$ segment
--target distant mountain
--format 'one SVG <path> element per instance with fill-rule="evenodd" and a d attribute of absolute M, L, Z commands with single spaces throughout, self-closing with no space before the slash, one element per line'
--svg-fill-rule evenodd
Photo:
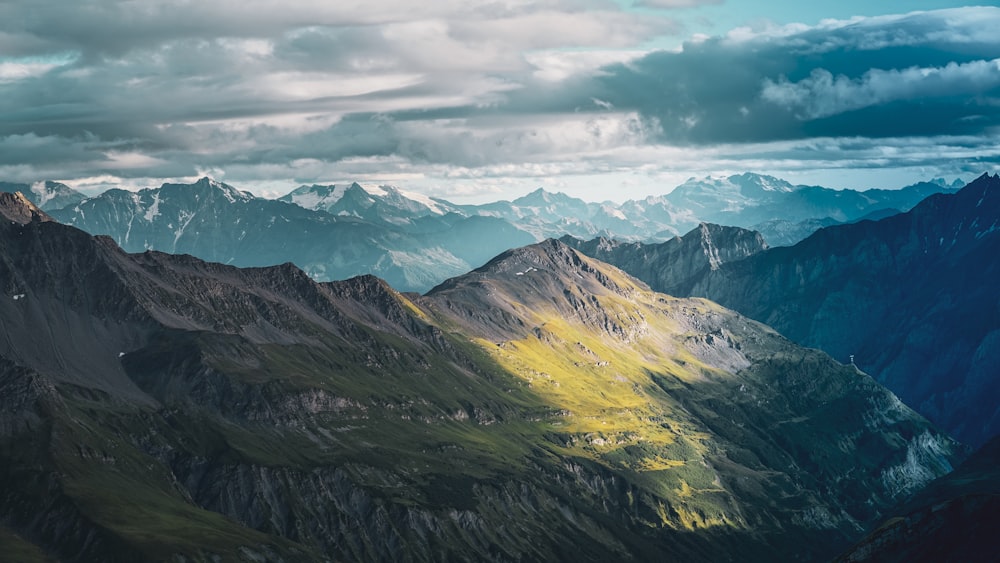
<path fill-rule="evenodd" d="M 405 192 L 393 186 L 367 187 L 354 183 L 348 186 L 326 185 L 303 186 L 278 199 L 314 210 L 325 211 L 333 215 L 354 217 L 376 222 L 383 222 L 396 225 L 406 225 L 421 217 L 461 212 L 459 207 L 442 200 L 428 197 L 412 192 Z"/>
<path fill-rule="evenodd" d="M 720 178 L 690 179 L 665 195 L 627 201 L 619 205 L 610 202 L 592 203 L 561 193 L 553 193 L 540 188 L 520 198 L 477 205 L 459 205 L 386 186 L 371 189 L 355 184 L 347 186 L 303 186 L 280 199 L 308 208 L 395 225 L 419 225 L 419 218 L 438 217 L 451 213 L 466 216 L 490 216 L 505 220 L 520 229 L 532 233 L 537 241 L 567 235 L 584 240 L 600 237 L 631 241 L 662 242 L 693 229 L 704 222 L 759 230 L 771 246 L 795 244 L 820 227 L 859 220 L 870 214 L 905 211 L 930 194 L 954 191 L 956 187 L 941 180 L 917 184 L 897 190 L 836 190 L 815 186 L 795 186 L 779 178 L 749 173 Z"/>
<path fill-rule="evenodd" d="M 406 291 L 425 291 L 448 276 L 464 272 L 506 249 L 534 241 L 531 236 L 510 226 L 492 224 L 477 233 L 468 228 L 468 223 L 480 224 L 484 222 L 452 215 L 414 232 L 387 224 L 350 216 L 336 216 L 281 201 L 262 199 L 206 177 L 193 184 L 165 184 L 160 188 L 137 191 L 111 190 L 74 206 L 53 212 L 59 220 L 93 233 L 109 235 L 128 252 L 151 250 L 190 254 L 203 259 L 242 266 L 263 266 L 293 262 L 318 280 L 344 279 L 364 273 L 377 274 Z"/>
<path fill-rule="evenodd" d="M 4 182 L 0 182 L 0 192 L 22 192 L 26 198 L 43 210 L 50 211 L 76 204 L 88 198 L 85 195 L 63 184 L 50 181 L 27 184 Z"/>
<path fill-rule="evenodd" d="M 1000 306 L 995 289 L 1000 268 L 1000 177 L 984 175 L 955 194 L 934 194 L 908 212 L 879 220 L 824 228 L 793 247 L 774 248 L 739 261 L 729 263 L 679 284 L 655 287 L 670 294 L 704 296 L 768 324 L 800 344 L 817 347 L 846 362 L 853 355 L 856 364 L 895 391 L 907 403 L 966 443 L 980 445 L 1000 431 L 1000 377 Z"/>
<path fill-rule="evenodd" d="M 756 229 L 763 232 L 768 243 L 773 246 L 797 242 L 823 224 L 852 222 L 872 213 L 881 213 L 885 210 L 906 211 L 931 194 L 955 192 L 954 184 L 923 182 L 895 190 L 874 189 L 865 191 L 835 190 L 818 186 L 794 186 L 783 180 L 769 176 L 746 173 L 722 178 L 690 179 L 662 198 L 673 209 L 685 210 L 690 221 L 686 224 L 675 224 L 682 232 L 686 232 L 702 222 Z"/>
<path fill-rule="evenodd" d="M 540 188 L 512 201 L 501 201 L 478 205 L 461 206 L 466 214 L 501 218 L 533 234 L 537 240 L 569 234 L 576 236 L 595 236 L 602 231 L 602 226 L 594 222 L 596 218 L 606 216 L 608 211 L 600 204 L 589 203 L 562 193 L 553 193 Z M 619 221 L 616 216 L 612 221 Z"/>
<path fill-rule="evenodd" d="M 960 561 L 972 563 L 986 563 L 996 561 L 1000 548 L 1000 540 L 996 533 L 997 516 L 1000 512 L 1000 435 L 991 440 L 953 472 L 933 482 L 899 509 L 867 537 L 837 559 L 838 562 L 925 563 L 944 561 Z"/>
<path fill-rule="evenodd" d="M 292 265 L 245 269 L 152 251 L 127 255 L 110 239 L 33 217 L 35 213 L 21 198 L 1 198 L 0 213 L 28 221 L 0 223 L 0 490 L 0 533 L 7 555 L 88 561 L 209 560 L 244 561 L 414 560 L 559 561 L 759 561 L 826 558 L 845 548 L 892 505 L 960 461 L 961 449 L 866 375 L 815 350 L 800 348 L 762 325 L 702 300 L 657 295 L 621 272 L 554 241 L 506 252 L 472 273 L 450 280 L 423 297 L 407 297 L 373 276 L 320 284 Z M 198 197 L 244 198 L 215 185 Z M 160 213 L 169 214 L 168 188 L 160 194 Z"/>
<path fill-rule="evenodd" d="M 792 221 L 780 219 L 775 219 L 754 225 L 751 230 L 760 233 L 769 246 L 791 246 L 808 237 L 819 229 L 844 223 L 831 218 L 827 217 L 818 219 L 808 219 L 801 221 Z"/>

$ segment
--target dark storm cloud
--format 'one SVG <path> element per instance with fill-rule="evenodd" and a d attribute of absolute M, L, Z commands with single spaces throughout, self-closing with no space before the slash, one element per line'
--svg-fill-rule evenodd
<path fill-rule="evenodd" d="M 767 32 L 687 43 L 682 52 L 656 52 L 629 63 L 606 68 L 605 72 L 567 90 L 567 95 L 547 94 L 548 103 L 557 98 L 567 99 L 566 110 L 583 107 L 587 98 L 599 99 L 619 110 L 635 110 L 662 128 L 661 141 L 669 143 L 741 143 L 828 136 L 876 137 L 984 134 L 1000 123 L 1000 36 L 986 31 L 1000 24 L 1000 9 L 983 8 L 914 14 L 895 18 L 878 18 L 825 27 Z M 514 105 L 530 107 L 532 92 L 515 93 Z"/>

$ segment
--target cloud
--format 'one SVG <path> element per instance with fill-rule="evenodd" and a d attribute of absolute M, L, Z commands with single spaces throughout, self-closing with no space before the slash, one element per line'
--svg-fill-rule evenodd
<path fill-rule="evenodd" d="M 667 9 L 686 8 L 704 5 L 713 5 L 722 4 L 725 0 L 638 0 L 633 3 L 639 7 L 659 9 Z"/>
<path fill-rule="evenodd" d="M 913 135 L 985 134 L 1000 123 L 1000 70 L 997 57 L 1000 52 L 1000 37 L 982 31 L 1000 24 L 1000 8 L 969 8 L 874 18 L 824 22 L 814 28 L 797 25 L 759 31 L 739 30 L 729 35 L 686 43 L 680 52 L 656 52 L 631 62 L 607 67 L 603 73 L 567 89 L 563 97 L 578 107 L 580 95 L 604 100 L 620 110 L 634 110 L 647 119 L 656 121 L 664 132 L 659 142 L 689 144 L 756 142 L 830 136 L 887 137 Z M 518 98 L 527 99 L 531 94 L 517 93 Z"/>
<path fill-rule="evenodd" d="M 959 64 L 952 62 L 943 67 L 912 67 L 900 70 L 871 69 L 855 80 L 843 75 L 836 76 L 822 68 L 813 69 L 809 77 L 794 83 L 783 76 L 777 81 L 765 78 L 761 96 L 766 101 L 797 110 L 796 117 L 801 120 L 825 117 L 900 100 L 972 97 L 991 92 L 1000 93 L 1000 58 L 988 61 L 982 60 Z"/>
<path fill-rule="evenodd" d="M 984 162 L 995 162 L 993 143 L 1000 120 L 1000 9 L 982 7 L 735 30 L 722 37 L 697 36 L 675 51 L 643 51 L 649 40 L 681 32 L 669 9 L 699 4 L 688 0 L 645 0 L 637 12 L 609 0 L 566 1 L 415 2 L 210 1 L 193 3 L 179 0 L 61 2 L 37 0 L 0 2 L 0 134 L 0 173 L 22 180 L 88 178 L 177 178 L 212 170 L 233 182 L 320 181 L 357 174 L 369 177 L 482 181 L 484 191 L 504 185 L 503 177 L 544 179 L 544 175 L 624 174 L 635 170 L 652 178 L 708 167 L 800 170 L 806 167 L 945 166 L 940 154 L 971 163 L 978 150 Z M 473 190 L 465 183 L 455 193 Z"/>

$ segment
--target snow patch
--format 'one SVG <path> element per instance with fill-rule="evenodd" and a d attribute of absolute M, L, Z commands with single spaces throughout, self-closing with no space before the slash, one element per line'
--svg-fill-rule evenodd
<path fill-rule="evenodd" d="M 153 196 L 153 203 L 145 213 L 144 217 L 147 222 L 152 222 L 154 218 L 160 215 L 159 211 L 160 195 L 158 190 Z"/>
<path fill-rule="evenodd" d="M 12 296 L 13 300 L 16 301 L 25 298 L 26 294 L 22 293 L 20 294 L 16 294 Z"/>
<path fill-rule="evenodd" d="M 380 197 L 385 197 L 389 195 L 389 193 L 386 189 L 381 186 L 361 186 L 368 194 L 373 196 Z"/>
<path fill-rule="evenodd" d="M 173 250 L 175 253 L 179 239 L 183 234 L 188 225 L 195 215 L 195 213 L 181 210 L 178 219 L 178 223 L 180 223 L 180 227 L 175 232 L 175 237 L 173 243 Z"/>

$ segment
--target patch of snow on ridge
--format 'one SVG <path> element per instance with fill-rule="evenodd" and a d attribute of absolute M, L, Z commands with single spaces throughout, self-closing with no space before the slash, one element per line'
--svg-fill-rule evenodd
<path fill-rule="evenodd" d="M 395 192 L 399 196 L 412 201 L 427 208 L 431 212 L 438 215 L 443 215 L 447 212 L 441 208 L 439 204 L 430 197 L 420 193 L 403 190 L 393 186 L 368 186 L 362 185 L 361 187 L 370 195 L 374 197 L 386 198 L 391 196 Z"/>
<path fill-rule="evenodd" d="M 160 195 L 159 191 L 155 191 L 153 198 L 153 203 L 145 213 L 144 217 L 147 222 L 152 222 L 154 218 L 160 215 L 159 211 Z"/>
<path fill-rule="evenodd" d="M 180 227 L 175 231 L 175 235 L 172 252 L 175 252 L 179 239 L 183 234 L 186 228 L 193 218 L 195 213 L 181 210 L 178 220 Z"/>
<path fill-rule="evenodd" d="M 390 194 L 386 189 L 381 186 L 366 186 L 362 185 L 361 187 L 370 195 L 378 197 L 384 197 Z"/>
<path fill-rule="evenodd" d="M 322 186 L 314 185 L 298 193 L 291 194 L 291 202 L 303 208 L 314 210 L 325 210 L 340 200 L 344 195 L 348 186 L 340 185 Z"/>

